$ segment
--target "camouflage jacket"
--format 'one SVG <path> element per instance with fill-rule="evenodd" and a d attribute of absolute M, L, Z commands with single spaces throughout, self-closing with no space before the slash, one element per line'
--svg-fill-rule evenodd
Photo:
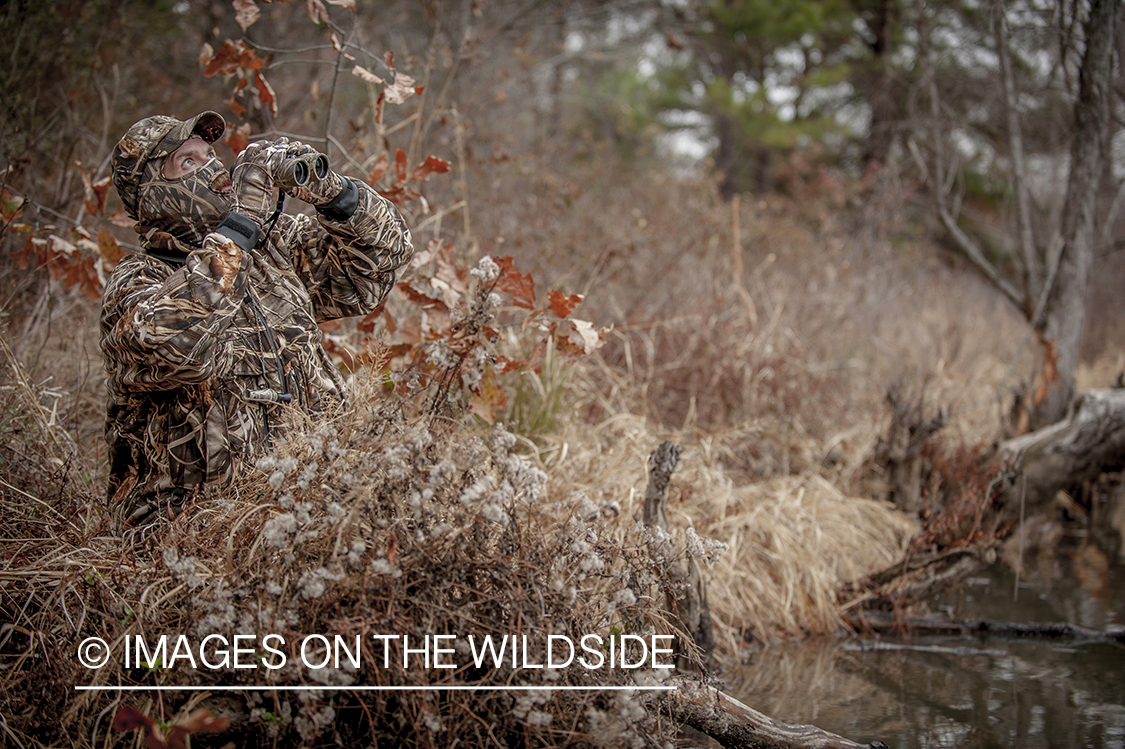
<path fill-rule="evenodd" d="M 236 464 L 253 456 L 267 441 L 270 418 L 279 405 L 245 400 L 246 391 L 266 389 L 291 395 L 292 403 L 311 413 L 346 398 L 343 380 L 321 345 L 320 322 L 372 312 L 385 298 L 414 252 L 409 231 L 393 205 L 365 185 L 359 185 L 359 204 L 352 217 L 340 223 L 321 216 L 283 214 L 257 248 L 242 253 L 238 269 L 228 268 L 208 244 L 180 258 L 160 259 L 151 253 L 130 255 L 114 268 L 103 294 L 100 326 L 109 390 L 106 430 L 110 467 L 109 498 L 115 509 L 208 484 L 229 484 Z"/>

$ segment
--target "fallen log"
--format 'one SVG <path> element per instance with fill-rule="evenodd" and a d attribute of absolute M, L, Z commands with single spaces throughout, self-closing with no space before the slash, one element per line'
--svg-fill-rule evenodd
<path fill-rule="evenodd" d="M 659 699 L 659 710 L 673 720 L 691 727 L 711 737 L 729 749 L 887 749 L 884 743 L 877 741 L 867 744 L 861 744 L 812 726 L 787 724 L 766 716 L 724 693 L 693 678 L 680 677 L 675 680 L 676 690 L 664 693 Z"/>
<path fill-rule="evenodd" d="M 890 612 L 865 610 L 845 613 L 845 619 L 852 628 L 861 633 L 892 634 L 916 634 L 974 636 L 987 636 L 1074 641 L 1079 642 L 1108 642 L 1125 643 L 1125 631 L 1106 632 L 1090 629 L 1067 623 L 1015 622 L 1001 622 L 977 618 L 957 619 L 941 615 L 913 616 L 896 615 Z"/>
<path fill-rule="evenodd" d="M 1016 478 L 1005 487 L 1002 496 L 1002 514 L 1009 520 L 1019 518 L 1022 509 L 1025 514 L 1047 506 L 1059 492 L 1096 477 L 1106 471 L 1120 470 L 1125 464 L 1125 389 L 1087 390 L 1076 397 L 1066 418 L 1057 423 L 1003 442 L 998 447 L 998 455 L 1006 466 L 1016 471 Z"/>

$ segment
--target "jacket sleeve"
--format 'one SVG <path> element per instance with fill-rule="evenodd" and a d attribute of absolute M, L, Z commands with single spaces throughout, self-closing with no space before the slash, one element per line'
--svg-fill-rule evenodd
<path fill-rule="evenodd" d="M 102 295 L 101 344 L 109 375 L 118 389 L 127 392 L 161 391 L 203 382 L 230 370 L 233 359 L 230 343 L 220 340 L 241 304 L 247 281 L 248 257 L 225 247 L 225 239 L 213 233 L 206 238 L 203 248 L 189 254 L 184 265 L 175 271 L 156 258 L 140 255 L 125 259 L 114 270 Z"/>
<path fill-rule="evenodd" d="M 320 322 L 371 313 L 383 302 L 414 253 L 411 235 L 402 217 L 392 203 L 364 183 L 355 180 L 358 202 L 351 217 L 338 222 L 325 216 L 297 216 L 290 246 L 293 266 L 309 291 L 315 317 Z M 284 247 L 285 238 L 278 237 Z"/>

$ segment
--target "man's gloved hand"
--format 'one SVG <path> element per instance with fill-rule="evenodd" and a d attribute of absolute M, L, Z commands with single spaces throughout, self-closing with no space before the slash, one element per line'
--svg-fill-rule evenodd
<path fill-rule="evenodd" d="M 275 192 L 275 176 L 283 163 L 289 158 L 291 149 L 295 146 L 305 147 L 301 143 L 291 143 L 284 137 L 274 141 L 260 141 L 250 144 L 240 152 L 231 171 L 233 201 L 231 211 L 216 228 L 216 232 L 232 240 L 244 251 L 257 245 L 262 231 L 273 215 L 276 205 Z"/>
<path fill-rule="evenodd" d="M 249 218 L 262 229 L 272 216 L 276 203 L 274 189 L 275 176 L 281 166 L 290 155 L 293 146 L 304 146 L 298 143 L 291 143 L 284 137 L 274 141 L 260 141 L 250 144 L 240 152 L 231 171 L 233 202 L 232 210 Z"/>

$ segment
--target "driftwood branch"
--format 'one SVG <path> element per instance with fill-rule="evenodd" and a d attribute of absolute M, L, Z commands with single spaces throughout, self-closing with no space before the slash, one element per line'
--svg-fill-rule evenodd
<path fill-rule="evenodd" d="M 927 598 L 984 569 L 994 563 L 997 557 L 995 543 L 942 550 L 936 553 L 912 555 L 884 570 L 870 576 L 855 586 L 844 588 L 843 596 L 854 598 L 847 608 L 852 609 L 861 603 L 868 609 L 895 605 Z"/>
<path fill-rule="evenodd" d="M 887 749 L 883 743 L 861 744 L 812 726 L 786 724 L 764 715 L 716 689 L 686 677 L 676 679 L 676 691 L 668 692 L 659 698 L 658 708 L 673 720 L 687 725 L 706 734 L 730 749 Z"/>

